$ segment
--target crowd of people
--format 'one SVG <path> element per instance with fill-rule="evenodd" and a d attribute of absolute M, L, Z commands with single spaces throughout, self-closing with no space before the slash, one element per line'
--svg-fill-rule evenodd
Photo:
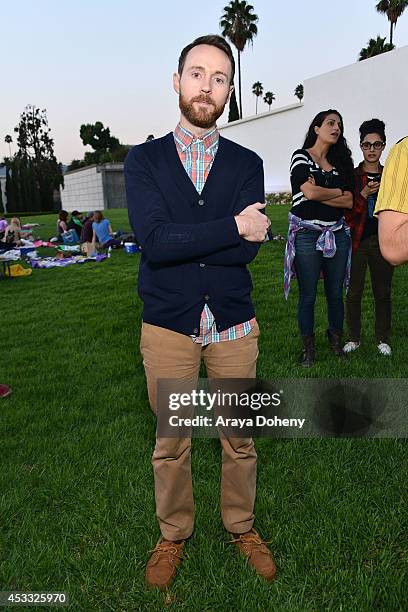
<path fill-rule="evenodd" d="M 119 248 L 123 242 L 124 238 L 128 239 L 135 238 L 131 235 L 118 232 L 114 234 L 110 220 L 106 219 L 101 211 L 91 212 L 84 214 L 76 210 L 69 214 L 66 210 L 60 210 L 56 224 L 56 235 L 50 238 L 50 242 L 57 244 L 79 244 L 83 253 L 89 256 L 97 251 L 97 249 Z M 32 246 L 34 239 L 31 229 L 24 229 L 18 216 L 11 218 L 9 223 L 3 216 L 0 220 L 0 250 L 9 250 L 25 246 Z"/>
<path fill-rule="evenodd" d="M 379 243 L 378 220 L 374 214 L 383 168 L 379 160 L 386 144 L 385 125 L 381 119 L 365 120 L 360 127 L 360 147 L 363 159 L 354 169 L 351 153 L 344 136 L 343 116 L 336 110 L 330 109 L 317 114 L 310 126 L 302 148 L 295 151 L 292 156 L 290 170 L 292 193 L 292 206 L 289 216 L 289 229 L 285 260 L 285 295 L 288 296 L 292 277 L 297 277 L 299 287 L 298 324 L 303 345 L 300 360 L 302 366 L 311 367 L 315 361 L 314 311 L 319 277 L 323 277 L 328 315 L 327 335 L 331 348 L 336 356 L 343 358 L 360 347 L 361 337 L 361 305 L 367 267 L 369 268 L 375 307 L 375 333 L 378 350 L 381 355 L 389 356 L 392 352 L 389 342 L 391 327 L 391 286 L 394 267 L 382 256 Z M 350 340 L 343 346 L 342 340 L 345 311 Z M 348 289 L 344 310 L 343 286 Z"/>

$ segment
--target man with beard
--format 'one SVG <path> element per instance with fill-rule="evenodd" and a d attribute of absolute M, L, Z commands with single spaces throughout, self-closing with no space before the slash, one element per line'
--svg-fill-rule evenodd
<path fill-rule="evenodd" d="M 245 266 L 254 259 L 269 227 L 269 221 L 263 211 L 264 190 L 262 161 L 256 154 L 220 136 L 215 125 L 233 91 L 234 60 L 230 46 L 221 36 L 201 36 L 182 50 L 173 83 L 179 97 L 180 121 L 173 133 L 135 147 L 130 152 L 124 165 L 130 223 L 142 249 L 138 288 L 143 304 L 141 347 L 151 407 L 155 414 L 161 410 L 157 398 L 157 384 L 160 379 L 174 379 L 181 385 L 198 379 L 200 364 L 203 358 L 209 379 L 255 378 L 259 331 L 251 299 L 251 278 Z M 152 460 L 155 483 L 156 512 L 162 535 L 146 566 L 146 583 L 164 589 L 170 585 L 180 564 L 185 542 L 193 533 L 194 511 L 190 462 L 191 440 L 189 436 L 168 438 L 158 434 Z M 273 580 L 276 569 L 269 550 L 253 527 L 256 484 L 256 454 L 252 438 L 222 438 L 221 514 L 223 522 L 238 547 L 258 573 L 268 580 Z"/>

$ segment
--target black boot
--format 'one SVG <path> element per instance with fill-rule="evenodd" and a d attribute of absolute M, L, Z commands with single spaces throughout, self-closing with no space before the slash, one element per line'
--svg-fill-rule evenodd
<path fill-rule="evenodd" d="M 303 347 L 301 355 L 299 360 L 302 367 L 308 368 L 313 366 L 315 361 L 315 338 L 314 333 L 310 335 L 302 336 Z"/>
<path fill-rule="evenodd" d="M 343 350 L 342 341 L 342 332 L 336 331 L 332 331 L 328 328 L 327 333 L 329 344 L 333 353 L 340 358 L 346 358 L 346 355 Z"/>

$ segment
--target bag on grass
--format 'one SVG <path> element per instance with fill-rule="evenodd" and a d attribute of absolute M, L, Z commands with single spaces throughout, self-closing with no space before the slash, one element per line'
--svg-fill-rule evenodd
<path fill-rule="evenodd" d="M 74 229 L 71 229 L 67 231 L 62 233 L 61 236 L 64 244 L 69 245 L 71 245 L 79 242 L 79 239 L 77 233 Z"/>

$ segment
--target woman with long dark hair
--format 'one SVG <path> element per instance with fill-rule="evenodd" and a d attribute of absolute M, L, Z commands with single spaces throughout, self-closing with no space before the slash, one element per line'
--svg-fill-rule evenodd
<path fill-rule="evenodd" d="M 351 247 L 350 234 L 344 219 L 344 210 L 353 208 L 353 164 L 351 153 L 343 134 L 343 119 L 337 110 L 331 109 L 318 113 L 311 123 L 302 148 L 295 151 L 292 156 L 290 169 L 292 192 L 292 206 L 289 216 L 289 230 L 285 256 L 285 298 L 289 294 L 291 277 L 297 276 L 299 288 L 298 322 L 303 344 L 300 362 L 303 367 L 313 366 L 315 358 L 314 309 L 319 277 L 323 274 L 328 313 L 328 326 L 327 335 L 331 349 L 336 356 L 343 357 L 342 338 L 344 317 L 343 286 L 348 280 L 350 267 Z"/>
<path fill-rule="evenodd" d="M 350 228 L 352 237 L 352 257 L 350 285 L 346 303 L 346 315 L 350 338 L 343 350 L 349 354 L 359 348 L 361 336 L 361 303 L 364 289 L 367 266 L 370 271 L 372 289 L 375 303 L 375 331 L 377 347 L 380 354 L 388 356 L 392 353 L 389 343 L 389 338 L 391 327 L 391 294 L 393 266 L 386 261 L 380 251 L 378 236 L 378 221 L 374 213 L 383 168 L 379 160 L 386 144 L 385 123 L 378 119 L 372 119 L 362 123 L 360 127 L 360 146 L 364 159 L 355 170 L 354 208 L 346 213 L 346 220 Z"/>

